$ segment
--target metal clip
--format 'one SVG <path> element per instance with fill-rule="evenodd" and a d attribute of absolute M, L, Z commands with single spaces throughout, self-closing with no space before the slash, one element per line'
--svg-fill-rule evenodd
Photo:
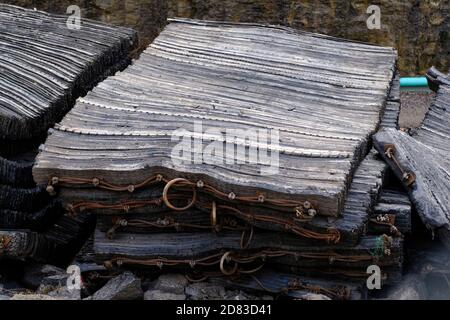
<path fill-rule="evenodd" d="M 402 174 L 402 179 L 403 183 L 405 183 L 407 187 L 410 187 L 415 183 L 416 179 L 416 175 L 411 171 L 407 171 L 403 169 L 395 155 L 396 151 L 397 151 L 395 145 L 393 144 L 385 144 L 384 147 L 385 154 L 387 158 L 393 161 Z"/>

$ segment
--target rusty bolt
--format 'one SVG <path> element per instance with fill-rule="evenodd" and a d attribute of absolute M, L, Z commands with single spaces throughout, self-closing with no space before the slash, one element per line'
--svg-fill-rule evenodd
<path fill-rule="evenodd" d="M 53 186 L 49 185 L 50 186 L 47 186 L 46 190 L 49 195 L 52 196 L 56 196 L 55 188 Z"/>

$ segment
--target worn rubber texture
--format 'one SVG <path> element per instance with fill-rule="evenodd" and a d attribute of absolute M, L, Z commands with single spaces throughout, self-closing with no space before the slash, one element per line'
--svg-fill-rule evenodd
<path fill-rule="evenodd" d="M 0 209 L 7 209 L 16 211 L 27 212 L 34 212 L 38 211 L 42 209 L 51 201 L 52 197 L 47 193 L 46 188 L 41 186 L 30 189 L 16 188 L 4 185 L 0 185 Z"/>
<path fill-rule="evenodd" d="M 28 229 L 39 232 L 43 232 L 50 227 L 64 214 L 65 210 L 59 200 L 55 200 L 50 202 L 46 207 L 39 211 L 31 213 L 26 212 L 22 212 L 10 210 L 0 210 L 0 229 Z"/>

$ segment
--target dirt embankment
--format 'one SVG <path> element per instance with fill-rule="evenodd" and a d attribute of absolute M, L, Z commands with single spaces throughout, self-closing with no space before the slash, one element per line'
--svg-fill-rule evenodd
<path fill-rule="evenodd" d="M 177 16 L 203 19 L 254 22 L 288 25 L 293 27 L 340 37 L 396 47 L 399 52 L 399 68 L 404 76 L 422 73 L 433 64 L 444 71 L 450 69 L 450 0 L 381 0 L 375 1 L 381 10 L 381 30 L 368 30 L 366 23 L 368 16 L 366 10 L 373 1 L 365 0 L 244 0 L 72 0 L 5 0 L 3 2 L 54 12 L 64 13 L 69 5 L 78 4 L 82 9 L 83 16 L 104 21 L 136 28 L 141 34 L 143 48 L 154 39 L 162 29 L 168 16 Z"/>

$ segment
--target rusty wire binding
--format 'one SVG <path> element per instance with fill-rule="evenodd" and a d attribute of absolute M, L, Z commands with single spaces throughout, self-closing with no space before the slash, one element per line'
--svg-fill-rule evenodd
<path fill-rule="evenodd" d="M 209 256 L 196 259 L 172 259 L 159 257 L 150 259 L 135 259 L 123 257 L 116 257 L 103 263 L 109 269 L 126 265 L 137 266 L 154 266 L 161 269 L 166 266 L 171 267 L 185 265 L 195 269 L 196 266 L 205 267 L 217 266 L 222 274 L 228 276 L 244 274 L 252 274 L 260 270 L 268 259 L 290 256 L 297 260 L 302 258 L 311 259 L 327 260 L 331 266 L 336 262 L 352 263 L 365 262 L 378 262 L 380 258 L 391 255 L 392 238 L 385 236 L 380 236 L 377 240 L 377 247 L 374 251 L 364 255 L 344 255 L 333 252 L 318 252 L 308 253 L 285 250 L 263 250 L 252 253 L 247 253 L 230 251 L 218 253 Z M 244 266 L 252 265 L 256 263 L 261 263 L 258 267 L 251 269 L 243 269 Z M 244 249 L 244 245 L 241 242 L 241 248 Z"/>
<path fill-rule="evenodd" d="M 389 231 L 391 235 L 398 237 L 402 236 L 402 234 L 395 225 L 395 220 L 396 216 L 392 214 L 380 214 L 373 218 L 369 219 L 370 222 L 379 225 L 389 227 Z"/>
<path fill-rule="evenodd" d="M 396 151 L 396 148 L 394 144 L 385 144 L 384 148 L 385 154 L 386 155 L 388 159 L 392 160 L 397 168 L 399 169 L 402 174 L 402 179 L 405 184 L 410 188 L 413 186 L 416 180 L 416 176 L 414 172 L 405 170 L 401 165 L 395 155 Z"/>
<path fill-rule="evenodd" d="M 216 228 L 218 210 L 222 210 L 251 224 L 256 221 L 261 222 L 272 223 L 283 226 L 287 230 L 299 236 L 334 243 L 339 243 L 341 236 L 337 229 L 329 228 L 326 234 L 306 229 L 296 224 L 296 222 L 303 222 L 311 220 L 317 213 L 311 202 L 307 201 L 302 203 L 285 199 L 271 199 L 262 194 L 254 196 L 239 196 L 232 192 L 228 193 L 223 192 L 207 184 L 200 180 L 195 183 L 184 178 L 166 179 L 162 174 L 156 174 L 137 184 L 125 185 L 113 184 L 98 178 L 91 179 L 67 177 L 54 177 L 50 179 L 47 188 L 48 193 L 54 194 L 56 185 L 64 185 L 89 186 L 115 192 L 127 192 L 132 193 L 139 189 L 165 183 L 163 193 L 161 198 L 146 200 L 134 200 L 111 204 L 92 202 L 81 202 L 69 205 L 67 209 L 75 216 L 78 210 L 85 210 L 106 209 L 123 211 L 128 214 L 130 210 L 150 206 L 162 206 L 163 203 L 173 211 L 182 212 L 196 206 L 210 210 L 211 214 L 211 227 Z M 293 217 L 289 219 L 275 217 L 267 215 L 259 215 L 246 213 L 230 205 L 218 204 L 214 201 L 210 204 L 198 201 L 198 190 L 225 202 L 241 202 L 249 204 L 261 204 L 265 203 L 274 206 L 279 210 L 293 212 Z M 176 207 L 170 202 L 176 199 L 181 200 L 186 198 L 178 194 L 169 197 L 169 191 L 174 186 L 191 188 L 192 196 L 185 207 Z M 113 229 L 109 236 L 113 235 L 120 227 L 125 227 L 120 225 Z"/>

